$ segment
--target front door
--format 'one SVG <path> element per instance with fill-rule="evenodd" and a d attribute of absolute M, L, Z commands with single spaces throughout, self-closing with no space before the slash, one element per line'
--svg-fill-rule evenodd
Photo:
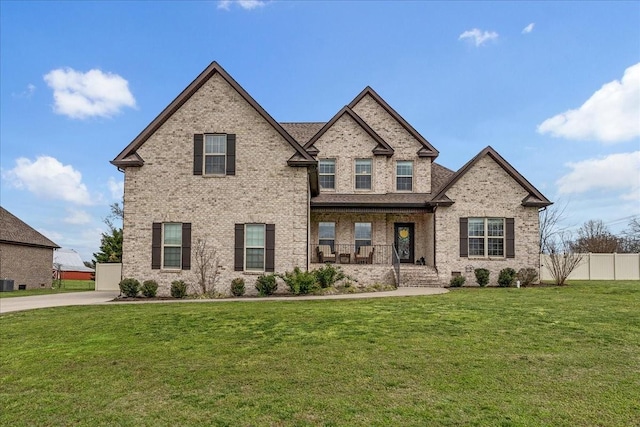
<path fill-rule="evenodd" d="M 414 263 L 414 223 L 394 223 L 394 237 L 395 247 L 398 253 L 401 263 Z"/>

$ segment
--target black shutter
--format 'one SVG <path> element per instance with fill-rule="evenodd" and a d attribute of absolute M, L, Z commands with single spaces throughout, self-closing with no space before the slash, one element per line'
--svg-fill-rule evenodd
<path fill-rule="evenodd" d="M 162 236 L 162 223 L 153 223 L 152 226 L 152 269 L 161 269 L 161 258 L 162 242 L 161 244 Z"/>
<path fill-rule="evenodd" d="M 244 271 L 244 224 L 235 224 L 235 241 L 234 264 L 234 271 Z"/>
<path fill-rule="evenodd" d="M 460 218 L 460 257 L 468 257 L 468 218 Z"/>
<path fill-rule="evenodd" d="M 514 218 L 505 218 L 506 226 L 506 234 L 505 232 L 506 240 L 506 258 L 515 258 L 515 235 Z"/>
<path fill-rule="evenodd" d="M 266 224 L 266 233 L 265 240 L 266 238 L 265 247 L 265 272 L 275 272 L 275 224 Z"/>
<path fill-rule="evenodd" d="M 193 173 L 195 175 L 203 175 L 203 143 L 204 137 L 203 139 L 203 134 L 194 134 L 194 150 Z"/>
<path fill-rule="evenodd" d="M 236 134 L 227 134 L 227 152 L 226 154 L 227 158 L 226 171 L 226 175 L 235 175 L 236 170 L 235 166 L 236 160 Z"/>
<path fill-rule="evenodd" d="M 190 270 L 191 256 L 191 223 L 183 223 L 182 226 L 182 270 Z"/>

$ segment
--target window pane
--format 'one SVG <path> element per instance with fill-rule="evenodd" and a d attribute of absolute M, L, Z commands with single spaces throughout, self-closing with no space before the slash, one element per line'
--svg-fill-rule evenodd
<path fill-rule="evenodd" d="M 371 223 L 355 223 L 355 239 L 358 240 L 371 240 Z"/>
<path fill-rule="evenodd" d="M 484 256 L 484 238 L 469 238 L 469 256 Z"/>
<path fill-rule="evenodd" d="M 335 223 L 331 222 L 320 222 L 319 225 L 319 239 L 335 239 Z"/>
<path fill-rule="evenodd" d="M 262 224 L 246 224 L 246 247 L 264 247 L 265 230 L 265 226 Z"/>
<path fill-rule="evenodd" d="M 500 236 L 500 237 L 504 236 L 504 223 L 503 219 L 488 219 L 488 236 Z"/>
<path fill-rule="evenodd" d="M 488 241 L 488 256 L 504 256 L 504 240 L 501 238 L 489 238 Z"/>
<path fill-rule="evenodd" d="M 412 178 L 410 177 L 397 177 L 397 190 L 412 190 Z"/>
<path fill-rule="evenodd" d="M 181 247 L 164 247 L 164 268 L 181 268 Z"/>
<path fill-rule="evenodd" d="M 408 161 L 404 162 L 397 162 L 397 176 L 412 176 L 413 163 Z"/>
<path fill-rule="evenodd" d="M 468 221 L 468 234 L 470 237 L 473 236 L 484 236 L 484 219 L 482 218 L 469 218 Z"/>
<path fill-rule="evenodd" d="M 369 175 L 359 175 L 361 176 L 356 176 L 356 189 L 371 189 L 371 176 Z"/>
<path fill-rule="evenodd" d="M 356 160 L 356 169 L 355 173 L 358 174 L 371 174 L 372 167 L 371 164 L 371 159 L 359 159 L 361 160 Z"/>
<path fill-rule="evenodd" d="M 320 160 L 319 163 L 319 173 L 322 174 L 335 174 L 335 160 Z"/>
<path fill-rule="evenodd" d="M 182 243 L 181 230 L 182 232 L 182 224 L 178 223 L 165 223 L 164 226 L 164 245 L 181 245 Z"/>
<path fill-rule="evenodd" d="M 248 248 L 246 250 L 246 270 L 253 270 L 264 271 L 264 249 Z"/>
<path fill-rule="evenodd" d="M 205 158 L 205 174 L 226 174 L 225 156 L 220 156 L 207 155 Z"/>
<path fill-rule="evenodd" d="M 226 135 L 205 135 L 205 154 L 222 154 L 226 153 Z"/>
<path fill-rule="evenodd" d="M 334 189 L 335 187 L 335 176 L 333 175 L 320 175 L 319 178 L 319 183 L 321 188 L 326 189 Z"/>

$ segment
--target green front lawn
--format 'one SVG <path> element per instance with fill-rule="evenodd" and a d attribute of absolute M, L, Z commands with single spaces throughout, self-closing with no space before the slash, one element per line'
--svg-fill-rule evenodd
<path fill-rule="evenodd" d="M 68 292 L 91 291 L 95 290 L 95 282 L 90 280 L 62 280 L 62 287 L 50 288 L 52 287 L 38 289 L 18 290 L 16 284 L 13 292 L 0 292 L 0 298 L 5 298 L 38 295 L 43 295 Z"/>
<path fill-rule="evenodd" d="M 187 303 L 129 305 L 121 304 L 47 309 L 6 314 L 0 317 L 0 425 L 182 425 L 260 426 L 264 425 L 525 426 L 630 426 L 640 423 L 640 281 L 629 282 L 583 282 L 564 287 L 461 289 L 439 296 L 356 300 Z"/>

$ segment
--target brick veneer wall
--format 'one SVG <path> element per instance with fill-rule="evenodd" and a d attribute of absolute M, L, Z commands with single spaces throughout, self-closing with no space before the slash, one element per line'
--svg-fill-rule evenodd
<path fill-rule="evenodd" d="M 440 279 L 444 284 L 449 282 L 452 271 L 458 271 L 467 277 L 467 284 L 471 285 L 476 283 L 473 271 L 466 272 L 466 267 L 490 269 L 490 284 L 497 284 L 498 273 L 502 268 L 510 267 L 516 270 L 529 267 L 539 270 L 539 233 L 538 209 L 534 207 L 522 207 L 521 202 L 529 194 L 496 163 L 486 155 L 447 192 L 447 196 L 455 202 L 451 207 L 439 207 L 436 212 L 436 262 Z M 460 258 L 459 253 L 459 221 L 460 217 L 498 217 L 515 219 L 515 258 L 484 259 L 480 258 Z"/>
<path fill-rule="evenodd" d="M 216 291 L 228 292 L 232 278 L 244 276 L 248 293 L 253 293 L 256 274 L 234 271 L 234 223 L 275 223 L 275 272 L 283 272 L 296 266 L 307 267 L 308 186 L 307 169 L 289 167 L 286 162 L 296 152 L 219 74 L 215 74 L 137 150 L 145 162 L 144 166 L 127 168 L 125 175 L 123 260 L 123 277 L 133 277 L 140 280 L 155 279 L 159 284 L 159 294 L 168 294 L 172 280 L 183 280 L 193 284 L 197 283 L 193 248 L 197 240 L 205 238 L 216 250 L 222 267 Z M 151 270 L 151 243 L 153 222 L 190 222 L 192 226 L 192 257 L 191 270 Z M 236 175 L 219 177 L 193 176 L 193 133 L 215 133 L 236 133 Z"/>
<path fill-rule="evenodd" d="M 32 289 L 44 287 L 50 287 L 52 284 L 53 260 L 53 249 L 6 244 L 0 244 L 0 278 L 14 280 L 14 289 L 17 290 L 19 285 L 25 284 L 27 289 Z"/>

